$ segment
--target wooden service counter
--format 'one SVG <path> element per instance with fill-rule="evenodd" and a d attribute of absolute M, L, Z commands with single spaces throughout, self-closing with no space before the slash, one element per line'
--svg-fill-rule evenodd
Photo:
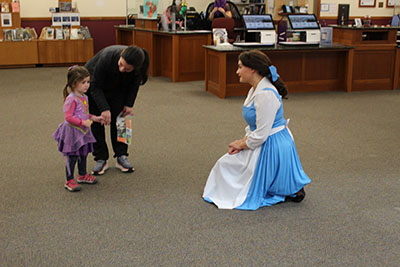
<path fill-rule="evenodd" d="M 178 82 L 200 80 L 204 80 L 205 58 L 205 50 L 202 46 L 211 44 L 211 31 L 165 31 L 137 28 L 130 26 L 115 26 L 116 36 L 116 43 L 124 45 L 135 45 L 146 49 L 150 56 L 150 67 L 149 71 L 151 76 L 162 76 L 171 78 L 173 82 Z"/>
<path fill-rule="evenodd" d="M 353 59 L 352 74 L 352 91 L 375 90 L 390 90 L 398 88 L 399 70 L 400 59 L 399 50 L 396 44 L 397 32 L 399 28 L 395 27 L 361 27 L 361 28 L 345 26 L 333 26 L 333 41 L 343 44 L 352 46 L 355 48 L 352 54 Z"/>
<path fill-rule="evenodd" d="M 289 93 L 300 92 L 330 91 L 332 90 L 347 91 L 351 91 L 351 80 L 352 60 L 351 55 L 352 47 L 338 44 L 334 44 L 329 46 L 283 46 L 277 45 L 273 47 L 262 47 L 257 49 L 265 53 L 271 60 L 273 65 L 277 67 L 278 73 L 288 88 Z M 242 51 L 256 49 L 231 46 L 230 47 L 216 46 L 205 46 L 206 50 L 205 81 L 205 89 L 221 98 L 229 96 L 234 96 L 247 95 L 250 86 L 239 82 L 239 78 L 236 74 L 238 60 L 238 56 Z"/>

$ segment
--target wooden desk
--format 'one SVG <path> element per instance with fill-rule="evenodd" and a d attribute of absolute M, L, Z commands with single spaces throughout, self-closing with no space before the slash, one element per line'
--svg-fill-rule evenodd
<path fill-rule="evenodd" d="M 115 26 L 116 34 L 116 40 L 117 44 L 128 45 L 136 45 L 146 49 L 150 56 L 150 67 L 149 71 L 151 76 L 162 76 L 171 78 L 173 82 L 178 82 L 200 80 L 204 79 L 205 50 L 202 46 L 211 44 L 211 31 L 176 31 L 172 32 L 144 29 L 140 29 L 130 26 Z"/>
<path fill-rule="evenodd" d="M 286 47 L 280 46 L 257 48 L 268 55 L 274 65 L 277 67 L 278 73 L 288 88 L 289 93 L 300 92 L 330 91 L 332 90 L 347 91 L 351 91 L 352 67 L 352 47 L 343 45 L 335 44 L 331 46 L 295 47 Z M 240 83 L 236 73 L 239 54 L 244 51 L 254 49 L 250 48 L 205 46 L 206 50 L 205 89 L 221 98 L 229 96 L 235 96 L 246 95 L 250 87 L 248 84 Z"/>
<path fill-rule="evenodd" d="M 389 90 L 398 88 L 399 64 L 400 64 L 397 45 L 396 46 L 397 32 L 398 28 L 390 27 L 374 27 L 360 28 L 344 26 L 333 26 L 333 41 L 347 45 L 355 46 L 354 52 L 352 90 L 356 91 L 371 90 Z"/>

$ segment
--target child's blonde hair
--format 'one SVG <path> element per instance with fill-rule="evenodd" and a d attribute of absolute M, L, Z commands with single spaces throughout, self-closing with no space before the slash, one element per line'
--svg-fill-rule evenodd
<path fill-rule="evenodd" d="M 84 79 L 85 78 L 90 76 L 90 73 L 85 67 L 76 65 L 69 68 L 68 71 L 67 79 L 67 83 L 63 90 L 64 102 L 68 95 L 73 89 L 76 83 Z"/>

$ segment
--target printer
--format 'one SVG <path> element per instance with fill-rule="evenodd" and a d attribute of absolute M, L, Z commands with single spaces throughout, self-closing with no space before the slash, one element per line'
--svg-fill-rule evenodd
<path fill-rule="evenodd" d="M 319 45 L 321 37 L 320 27 L 316 17 L 314 14 L 288 14 L 287 16 L 289 21 L 291 30 L 287 30 L 287 38 L 286 42 L 280 42 L 280 44 L 289 44 L 294 45 L 298 44 L 309 45 Z"/>
<path fill-rule="evenodd" d="M 271 14 L 263 14 L 261 15 L 242 15 L 243 20 L 246 31 L 245 36 L 246 34 L 245 43 L 234 43 L 234 45 L 243 46 L 271 46 L 275 45 L 276 41 L 276 33 L 274 24 L 273 19 Z"/>

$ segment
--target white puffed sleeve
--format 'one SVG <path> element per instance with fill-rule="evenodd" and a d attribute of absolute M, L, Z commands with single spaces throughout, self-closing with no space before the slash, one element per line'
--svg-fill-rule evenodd
<path fill-rule="evenodd" d="M 254 131 L 250 131 L 247 135 L 247 139 L 246 144 L 250 149 L 254 149 L 264 143 L 268 137 L 272 128 L 277 112 L 281 104 L 279 100 L 273 92 L 269 91 L 263 91 L 256 94 L 254 100 L 254 104 L 256 112 L 256 125 L 257 127 Z"/>

